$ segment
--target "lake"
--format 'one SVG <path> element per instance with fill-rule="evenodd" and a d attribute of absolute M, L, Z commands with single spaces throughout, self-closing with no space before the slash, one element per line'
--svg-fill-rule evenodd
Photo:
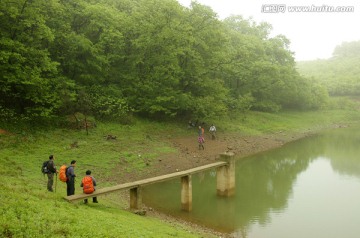
<path fill-rule="evenodd" d="M 193 210 L 189 212 L 181 211 L 180 194 L 181 190 L 180 179 L 146 186 L 143 190 L 143 202 L 147 205 L 167 214 L 223 232 L 231 234 L 235 237 L 244 238 L 294 238 L 298 237 L 335 238 L 343 237 L 350 238 L 359 238 L 360 232 L 360 127 L 342 128 L 328 131 L 290 143 L 280 148 L 237 160 L 236 165 L 236 188 L 235 195 L 228 198 L 216 196 L 216 170 L 211 170 L 192 176 L 193 200 Z"/>

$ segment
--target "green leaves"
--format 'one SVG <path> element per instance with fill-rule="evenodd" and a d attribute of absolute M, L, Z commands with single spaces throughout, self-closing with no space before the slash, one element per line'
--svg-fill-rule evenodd
<path fill-rule="evenodd" d="M 251 19 L 235 16 L 221 21 L 212 9 L 193 1 L 190 8 L 183 7 L 174 0 L 146 0 L 126 1 L 106 0 L 84 1 L 29 0 L 15 1 L 5 0 L 0 3 L 1 36 L 0 43 L 0 103 L 2 109 L 7 111 L 6 115 L 16 114 L 32 118 L 48 118 L 78 111 L 92 114 L 101 119 L 121 118 L 133 112 L 149 117 L 195 117 L 204 118 L 228 113 L 229 111 L 254 109 L 275 111 L 288 106 L 304 107 L 311 104 L 307 98 L 317 98 L 320 94 L 307 89 L 303 91 L 303 83 L 295 69 L 292 53 L 288 50 L 290 42 L 283 35 L 269 38 L 271 27 L 267 22 L 258 24 Z M 308 93 L 307 97 L 302 95 L 304 91 Z"/>
<path fill-rule="evenodd" d="M 17 2 L 4 0 L 0 6 L 2 14 L 0 16 L 2 24 L 0 30 L 3 37 L 0 40 L 0 59 L 1 63 L 0 70 L 0 78 L 2 83 L 0 93 L 1 97 L 0 102 L 4 107 L 29 117 L 47 117 L 51 115 L 57 107 L 56 96 L 53 91 L 57 78 L 57 68 L 58 64 L 50 59 L 48 51 L 45 46 L 53 41 L 54 37 L 50 29 L 46 24 L 46 20 L 49 16 L 46 13 L 45 8 L 47 5 L 46 1 L 38 1 L 34 2 L 30 1 Z"/>

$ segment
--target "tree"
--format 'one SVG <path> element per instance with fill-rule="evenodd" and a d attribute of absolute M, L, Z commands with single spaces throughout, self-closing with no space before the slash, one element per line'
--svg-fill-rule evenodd
<path fill-rule="evenodd" d="M 51 17 L 48 10 L 56 7 L 56 1 L 41 0 L 37 1 L 24 0 L 20 1 L 13 1 L 5 0 L 0 2 L 0 20 L 2 23 L 0 27 L 1 36 L 0 43 L 0 81 L 2 82 L 0 88 L 0 101 L 3 106 L 10 110 L 26 117 L 49 117 L 61 104 L 59 96 L 56 90 L 63 85 L 57 70 L 58 63 L 51 60 L 47 47 L 54 39 L 54 35 L 52 31 L 46 24 L 47 20 Z"/>
<path fill-rule="evenodd" d="M 276 111 L 282 108 L 300 108 L 313 107 L 315 101 L 322 95 L 321 90 L 315 92 L 311 89 L 312 81 L 300 77 L 296 71 L 293 56 L 289 49 L 290 42 L 282 35 L 270 38 L 271 26 L 267 23 L 257 23 L 252 19 L 245 19 L 240 16 L 233 16 L 221 21 L 212 9 L 193 0 L 189 8 L 182 7 L 176 0 L 80 0 L 76 1 L 66 0 L 59 1 L 55 0 L 23 0 L 17 1 L 3 0 L 0 4 L 1 35 L 0 44 L 0 109 L 2 115 L 13 116 L 19 115 L 35 119 L 39 117 L 48 118 L 81 111 L 88 115 L 92 114 L 100 119 L 126 118 L 125 114 L 137 113 L 142 116 L 157 118 L 188 117 L 206 118 L 239 110 L 257 110 Z M 347 84 L 353 80 L 345 76 Z"/>

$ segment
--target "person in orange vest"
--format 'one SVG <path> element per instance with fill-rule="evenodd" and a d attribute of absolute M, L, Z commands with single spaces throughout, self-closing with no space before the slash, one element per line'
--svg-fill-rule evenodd
<path fill-rule="evenodd" d="M 199 127 L 198 133 L 199 138 L 200 136 L 204 138 L 204 131 L 205 131 L 203 126 L 199 126 L 198 129 Z"/>
<path fill-rule="evenodd" d="M 86 176 L 83 178 L 80 186 L 83 187 L 83 192 L 87 194 L 90 194 L 94 192 L 95 190 L 96 185 L 96 181 L 94 177 L 92 176 L 91 175 L 91 171 L 89 170 L 86 171 Z M 97 198 L 98 197 L 93 197 L 93 203 L 98 203 Z M 84 199 L 84 203 L 86 204 L 88 203 L 88 199 Z"/>

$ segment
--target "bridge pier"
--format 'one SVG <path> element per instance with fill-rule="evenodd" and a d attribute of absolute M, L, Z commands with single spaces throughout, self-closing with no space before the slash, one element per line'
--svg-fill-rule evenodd
<path fill-rule="evenodd" d="M 226 164 L 228 165 L 222 166 L 217 168 L 217 195 L 227 197 L 231 196 L 235 194 L 235 164 L 234 153 L 230 152 L 230 153 L 226 152 L 222 154 L 220 154 L 220 159 L 228 163 Z"/>
<path fill-rule="evenodd" d="M 191 211 L 192 209 L 192 182 L 191 175 L 189 175 L 181 177 L 181 209 L 185 211 Z"/>
<path fill-rule="evenodd" d="M 140 209 L 142 207 L 142 203 L 141 186 L 130 189 L 130 209 Z"/>
<path fill-rule="evenodd" d="M 217 194 L 220 196 L 230 196 L 234 194 L 235 190 L 235 162 L 233 153 L 224 153 L 219 156 L 224 161 L 220 161 L 190 169 L 183 171 L 178 171 L 178 172 L 141 180 L 117 185 L 110 187 L 97 189 L 93 194 L 78 194 L 65 197 L 65 199 L 71 202 L 80 201 L 86 198 L 102 195 L 126 189 L 130 189 L 130 209 L 142 209 L 142 187 L 150 184 L 164 181 L 176 178 L 181 178 L 181 209 L 185 211 L 192 211 L 192 174 L 197 173 L 211 169 L 217 168 Z"/>

